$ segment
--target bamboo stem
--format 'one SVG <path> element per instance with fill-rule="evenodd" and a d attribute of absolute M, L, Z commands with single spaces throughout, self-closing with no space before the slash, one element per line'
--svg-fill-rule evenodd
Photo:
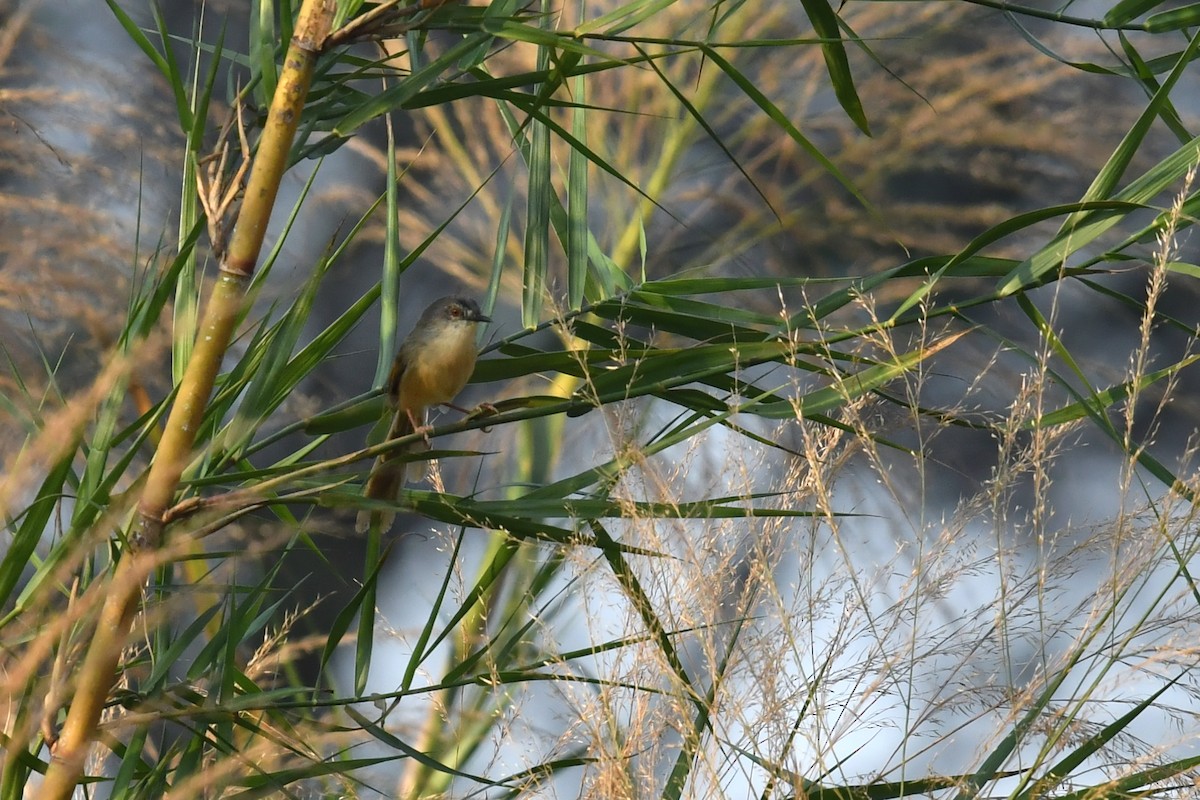
<path fill-rule="evenodd" d="M 289 154 L 310 84 L 316 60 L 328 37 L 334 12 L 334 0 L 304 0 L 287 53 L 247 184 L 245 196 L 218 280 L 211 293 L 192 357 L 187 366 L 143 490 L 131 542 L 134 547 L 156 549 L 161 542 L 163 513 L 172 502 L 195 441 L 195 436 L 244 301 L 245 292 L 256 265 L 281 179 L 288 165 Z M 119 658 L 127 640 L 145 578 L 129 552 L 118 563 L 90 645 L 80 670 L 72 703 L 39 795 L 48 800 L 68 800 L 79 782 L 107 697 L 116 680 Z"/>

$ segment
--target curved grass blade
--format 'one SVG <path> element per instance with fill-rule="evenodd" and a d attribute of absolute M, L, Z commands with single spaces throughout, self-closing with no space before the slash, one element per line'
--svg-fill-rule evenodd
<path fill-rule="evenodd" d="M 701 48 L 707 58 L 711 60 L 774 122 L 797 144 L 814 159 L 849 192 L 862 207 L 874 218 L 887 227 L 887 221 L 855 184 L 810 140 L 804 135 L 781 109 L 776 105 L 746 76 L 721 55 L 715 47 L 704 44 Z"/>
<path fill-rule="evenodd" d="M 870 128 L 860 99 L 855 88 L 852 74 L 840 30 L 838 17 L 826 0 L 801 0 L 804 9 L 814 29 L 822 41 L 821 48 L 835 95 L 846 114 L 865 135 L 871 136 Z"/>
<path fill-rule="evenodd" d="M 1114 193 L 1113 189 L 1138 151 L 1152 124 L 1169 101 L 1170 92 L 1182 76 L 1187 66 L 1200 50 L 1200 32 L 1196 32 L 1170 74 L 1164 81 L 1085 193 L 1082 202 L 1105 200 L 1142 204 L 1149 202 L 1183 176 L 1200 157 L 1200 137 L 1193 139 L 1121 190 Z M 1123 219 L 1127 215 L 1104 212 L 1080 211 L 1068 217 L 1059 232 L 1050 243 L 1016 267 L 998 286 L 1000 296 L 1007 296 L 1041 281 L 1064 266 L 1069 256 L 1085 246 Z"/>
<path fill-rule="evenodd" d="M 1032 800 L 1036 798 L 1048 796 L 1090 757 L 1098 752 L 1108 743 L 1121 734 L 1146 710 L 1152 707 L 1155 701 L 1184 676 L 1180 675 L 1169 681 L 1152 694 L 1098 732 L 1088 737 L 1084 741 L 1056 763 L 1044 776 L 1033 782 L 1031 786 L 1016 797 L 1016 800 Z"/>
<path fill-rule="evenodd" d="M 531 130 L 527 161 L 528 167 L 527 210 L 524 243 L 524 269 L 522 303 L 522 322 L 526 328 L 535 328 L 541 318 L 542 305 L 545 299 L 549 254 L 551 196 L 558 197 L 551 181 L 550 134 L 545 124 L 535 117 L 528 122 Z M 551 51 L 548 46 L 538 46 L 537 65 L 539 70 L 549 69 Z M 539 89 L 539 94 L 548 96 L 556 90 L 556 81 L 550 80 Z M 541 8 L 544 14 L 549 8 L 544 1 Z"/>

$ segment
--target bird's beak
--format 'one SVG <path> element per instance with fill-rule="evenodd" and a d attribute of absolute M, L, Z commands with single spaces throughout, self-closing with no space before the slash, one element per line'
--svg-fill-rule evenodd
<path fill-rule="evenodd" d="M 492 321 L 491 318 L 481 313 L 476 313 L 471 319 L 471 321 L 483 323 L 489 323 Z"/>

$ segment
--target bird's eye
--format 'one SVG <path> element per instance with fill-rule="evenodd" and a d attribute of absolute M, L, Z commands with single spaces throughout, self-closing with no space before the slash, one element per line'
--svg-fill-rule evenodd
<path fill-rule="evenodd" d="M 457 318 L 462 316 L 462 310 L 459 306 L 455 305 L 450 307 L 449 312 L 451 317 Z"/>

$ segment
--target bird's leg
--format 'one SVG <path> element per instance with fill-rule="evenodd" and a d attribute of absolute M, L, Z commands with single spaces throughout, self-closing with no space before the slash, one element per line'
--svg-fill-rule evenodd
<path fill-rule="evenodd" d="M 461 407 L 452 403 L 444 403 L 443 405 L 454 409 L 464 414 L 468 420 L 473 419 L 478 417 L 489 416 L 499 413 L 495 406 L 490 403 L 485 402 L 478 405 L 473 409 L 469 410 Z M 483 426 L 480 431 L 487 433 L 491 430 L 491 426 Z"/>
<path fill-rule="evenodd" d="M 470 418 L 481 416 L 489 416 L 499 413 L 495 406 L 490 403 L 484 402 L 479 404 L 473 409 L 467 409 L 448 402 L 441 404 L 458 411 L 466 415 Z"/>
<path fill-rule="evenodd" d="M 423 437 L 426 447 L 431 449 L 432 445 L 430 440 L 429 433 L 434 427 L 426 423 L 418 423 L 411 408 L 404 408 L 414 433 L 418 433 Z"/>

